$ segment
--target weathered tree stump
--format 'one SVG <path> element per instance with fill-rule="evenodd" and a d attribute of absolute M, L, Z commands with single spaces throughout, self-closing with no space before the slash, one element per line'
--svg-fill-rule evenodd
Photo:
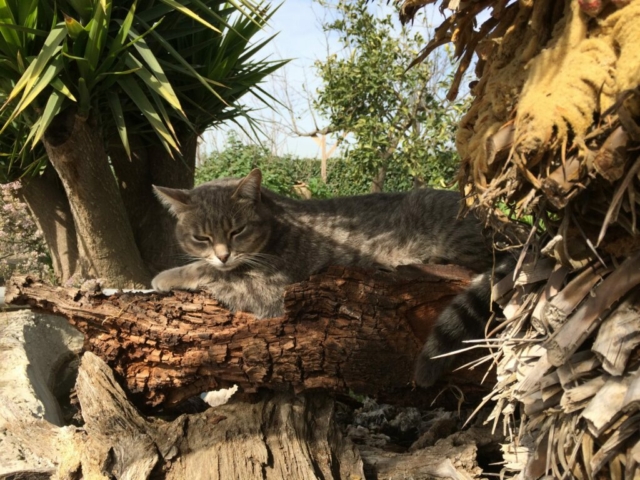
<path fill-rule="evenodd" d="M 469 480 L 482 473 L 476 462 L 477 445 L 482 443 L 483 437 L 454 435 L 432 447 L 406 454 L 396 454 L 375 448 L 355 445 L 342 434 L 336 423 L 336 405 L 329 395 L 315 392 L 302 394 L 263 392 L 252 402 L 235 401 L 197 414 L 184 415 L 168 420 L 144 416 L 131 404 L 108 366 L 94 354 L 85 353 L 80 364 L 76 388 L 84 422 L 83 427 L 57 426 L 31 411 L 26 404 L 13 405 L 12 412 L 4 411 L 0 416 L 0 478 L 106 479 L 110 478 L 144 480 L 150 478 L 178 479 L 195 478 L 218 480 L 234 478 L 249 480 L 305 479 L 310 480 L 382 478 L 394 478 L 399 473 L 408 478 L 424 479 L 445 478 Z M 8 387 L 0 390 L 0 401 L 14 394 Z M 47 330 L 44 319 L 35 328 Z M 21 350 L 22 345 L 15 344 L 14 353 Z M 32 400 L 38 403 L 39 399 L 35 394 Z M 0 357 L 6 360 L 4 350 Z"/>
<path fill-rule="evenodd" d="M 420 392 L 412 386 L 413 364 L 438 314 L 470 281 L 471 275 L 467 270 L 452 266 L 429 265 L 404 267 L 392 272 L 336 267 L 289 288 L 285 295 L 286 313 L 283 317 L 259 320 L 247 313 L 231 313 L 204 293 L 175 292 L 171 295 L 122 293 L 107 297 L 95 291 L 49 286 L 27 277 L 13 279 L 7 290 L 7 301 L 16 304 L 28 304 L 33 308 L 63 315 L 85 335 L 87 348 L 102 358 L 116 371 L 138 405 L 150 407 L 171 407 L 201 392 L 235 384 L 248 393 L 263 387 L 281 391 L 319 389 L 341 393 L 352 391 L 402 403 L 416 395 L 429 402 L 441 389 Z M 470 375 L 471 382 L 462 388 L 468 399 L 487 391 L 478 387 L 482 372 Z M 455 377 L 464 384 L 464 375 Z"/>
<path fill-rule="evenodd" d="M 454 267 L 433 266 L 401 269 L 394 273 L 337 268 L 292 287 L 286 294 L 287 313 L 284 317 L 259 320 L 246 313 L 231 314 L 203 293 L 176 292 L 172 295 L 129 293 L 105 296 L 97 289 L 55 288 L 29 278 L 14 278 L 7 293 L 8 301 L 63 315 L 85 334 L 85 348 L 95 352 L 83 354 L 75 389 L 83 420 L 82 427 L 60 426 L 21 407 L 0 418 L 0 440 L 15 449 L 5 449 L 4 457 L 12 462 L 3 472 L 11 476 L 30 475 L 67 479 L 78 478 L 237 478 L 263 480 L 285 478 L 320 479 L 392 478 L 399 474 L 416 479 L 448 478 L 469 480 L 483 473 L 478 464 L 478 449 L 488 441 L 495 442 L 487 429 L 464 435 L 456 433 L 434 445 L 439 436 L 417 442 L 411 452 L 396 453 L 368 444 L 354 444 L 336 422 L 336 403 L 329 393 L 353 391 L 392 398 L 398 403 L 415 403 L 418 390 L 411 387 L 412 364 L 440 310 L 469 283 L 470 274 Z M 163 419 L 141 414 L 129 400 L 147 409 L 172 407 L 194 394 L 231 383 L 236 383 L 246 392 L 262 391 L 249 397 L 232 398 L 230 403 L 195 414 L 178 416 L 174 411 Z M 15 394 L 11 387 L 0 389 L 0 400 L 5 401 Z M 439 428 L 434 422 L 423 438 L 435 435 Z M 478 387 L 472 382 L 462 387 L 466 395 Z M 442 389 L 423 392 L 429 400 Z M 47 333 L 48 326 L 41 322 L 36 327 Z M 0 353 L 0 360 L 7 360 L 8 350 Z M 117 371 L 116 376 L 103 359 Z"/>

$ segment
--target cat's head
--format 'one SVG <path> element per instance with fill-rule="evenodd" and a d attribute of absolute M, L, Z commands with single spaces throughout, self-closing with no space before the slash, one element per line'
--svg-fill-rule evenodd
<path fill-rule="evenodd" d="M 259 169 L 255 169 L 242 179 L 221 179 L 206 183 L 191 190 L 174 189 L 154 186 L 155 193 L 161 201 L 177 217 L 176 237 L 183 250 L 191 256 L 203 259 L 219 270 L 231 270 L 244 263 L 251 263 L 262 250 L 267 242 L 271 232 L 271 216 L 268 208 L 263 205 L 261 190 L 261 173 Z"/>

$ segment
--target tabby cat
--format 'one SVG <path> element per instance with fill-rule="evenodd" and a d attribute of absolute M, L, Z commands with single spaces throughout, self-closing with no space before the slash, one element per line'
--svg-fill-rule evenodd
<path fill-rule="evenodd" d="M 389 269 L 399 265 L 417 263 L 451 263 L 469 268 L 479 273 L 491 269 L 493 262 L 491 247 L 479 221 L 471 216 L 457 219 L 461 196 L 456 192 L 426 189 L 420 189 L 405 193 L 382 193 L 322 200 L 296 200 L 279 195 L 261 186 L 261 171 L 256 169 L 241 179 L 218 179 L 189 190 L 154 187 L 157 196 L 177 218 L 176 236 L 181 247 L 195 262 L 161 272 L 152 281 L 153 289 L 160 291 L 175 289 L 205 289 L 232 311 L 249 311 L 262 318 L 283 315 L 283 294 L 286 286 L 306 279 L 329 265 L 351 265 Z M 417 382 L 422 385 L 431 385 L 449 365 L 448 359 L 430 360 L 431 356 L 455 349 L 461 341 L 482 332 L 482 319 L 488 318 L 490 282 L 488 273 L 479 276 L 466 293 L 458 296 L 437 322 L 434 333 L 425 346 L 417 365 Z"/>

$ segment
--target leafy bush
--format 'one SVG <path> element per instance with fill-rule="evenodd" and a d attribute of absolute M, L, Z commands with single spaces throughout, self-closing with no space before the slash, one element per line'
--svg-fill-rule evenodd
<path fill-rule="evenodd" d="M 315 109 L 329 121 L 328 129 L 338 136 L 344 148 L 345 164 L 340 167 L 342 178 L 347 175 L 358 191 L 366 190 L 363 177 L 370 180 L 382 170 L 386 171 L 385 190 L 404 190 L 410 187 L 413 176 L 428 184 L 442 186 L 452 183 L 459 163 L 454 143 L 455 128 L 466 105 L 465 99 L 453 104 L 442 98 L 451 85 L 455 62 L 452 53 L 436 55 L 437 60 L 422 62 L 408 69 L 426 41 L 416 28 L 397 27 L 392 14 L 379 15 L 378 7 L 390 2 L 362 0 L 318 0 L 332 15 L 322 25 L 328 35 L 336 35 L 342 49 L 314 63 L 322 83 L 313 102 Z"/>
<path fill-rule="evenodd" d="M 196 170 L 196 185 L 218 178 L 246 176 L 253 168 L 261 168 L 263 175 L 263 184 L 268 188 L 280 194 L 291 196 L 297 196 L 293 186 L 297 183 L 305 183 L 313 197 L 320 198 L 362 194 L 370 192 L 372 178 L 364 175 L 357 161 L 337 157 L 328 159 L 327 170 L 328 174 L 326 185 L 321 179 L 320 173 L 321 163 L 319 159 L 299 158 L 290 155 L 278 157 L 272 155 L 265 147 L 245 144 L 233 133 L 228 137 L 225 149 L 212 153 L 206 161 Z M 407 165 L 400 162 L 393 162 L 388 169 L 384 187 L 386 191 L 405 191 L 412 188 L 415 169 L 413 165 Z M 442 163 L 442 167 L 446 174 L 435 175 L 436 183 L 426 182 L 442 189 L 447 185 L 441 180 L 444 176 L 450 179 L 455 169 L 455 158 Z M 418 178 L 433 178 L 434 163 L 419 165 Z"/>
<path fill-rule="evenodd" d="M 293 187 L 298 182 L 305 182 L 316 196 L 329 196 L 330 192 L 322 192 L 326 186 L 320 181 L 320 161 L 315 159 L 298 159 L 292 156 L 277 157 L 270 154 L 268 150 L 262 146 L 244 144 L 235 134 L 231 133 L 223 150 L 215 152 L 196 170 L 196 184 L 200 184 L 214 179 L 228 177 L 241 177 L 246 175 L 254 168 L 261 168 L 263 175 L 263 184 L 270 189 L 283 195 L 294 196 L 295 192 Z"/>

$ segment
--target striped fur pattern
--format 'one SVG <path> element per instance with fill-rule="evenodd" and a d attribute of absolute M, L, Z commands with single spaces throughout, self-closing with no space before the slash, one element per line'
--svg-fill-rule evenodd
<path fill-rule="evenodd" d="M 205 289 L 232 311 L 249 311 L 262 318 L 282 315 L 284 310 L 283 294 L 286 286 L 304 280 L 330 265 L 377 267 L 389 269 L 399 265 L 417 263 L 449 263 L 464 266 L 479 273 L 487 271 L 493 264 L 491 241 L 478 220 L 472 216 L 457 219 L 461 197 L 457 192 L 428 189 L 418 189 L 404 193 L 382 193 L 322 200 L 297 200 L 278 195 L 261 186 L 261 172 L 255 169 L 246 178 L 214 180 L 191 190 L 182 190 L 154 187 L 158 197 L 177 218 L 176 237 L 181 247 L 194 262 L 159 273 L 152 281 L 153 288 L 161 292 L 176 289 Z M 429 356 L 456 348 L 462 339 L 481 334 L 481 322 L 488 316 L 489 300 L 488 283 L 482 274 L 465 295 L 458 297 L 439 319 L 434 336 L 426 345 L 418 365 L 419 383 L 426 385 L 447 366 L 447 361 L 430 361 Z M 427 372 L 433 366 L 434 374 Z"/>
<path fill-rule="evenodd" d="M 457 358 L 454 354 L 440 358 L 431 358 L 467 347 L 463 341 L 484 338 L 484 327 L 492 312 L 491 297 L 492 286 L 514 270 L 516 262 L 512 256 L 505 255 L 496 263 L 495 267 L 475 277 L 468 289 L 454 298 L 450 305 L 443 311 L 437 320 L 432 331 L 417 360 L 415 371 L 415 379 L 417 384 L 423 387 L 428 387 L 432 385 L 446 372 L 454 368 Z"/>
<path fill-rule="evenodd" d="M 202 185 L 192 190 L 179 190 L 156 187 L 157 195 L 177 217 L 176 237 L 182 248 L 195 263 L 162 272 L 152 280 L 155 290 L 166 291 L 175 288 L 206 289 L 232 310 L 250 311 L 261 317 L 277 316 L 283 313 L 283 293 L 286 286 L 306 279 L 329 265 L 378 266 L 388 268 L 410 263 L 450 263 L 464 266 L 478 272 L 486 271 L 493 263 L 490 242 L 484 235 L 479 221 L 472 216 L 457 219 L 460 197 L 456 192 L 427 189 L 420 189 L 405 193 L 384 193 L 320 200 L 297 200 L 278 195 L 261 186 L 261 172 L 256 169 L 243 179 L 220 179 Z"/>

